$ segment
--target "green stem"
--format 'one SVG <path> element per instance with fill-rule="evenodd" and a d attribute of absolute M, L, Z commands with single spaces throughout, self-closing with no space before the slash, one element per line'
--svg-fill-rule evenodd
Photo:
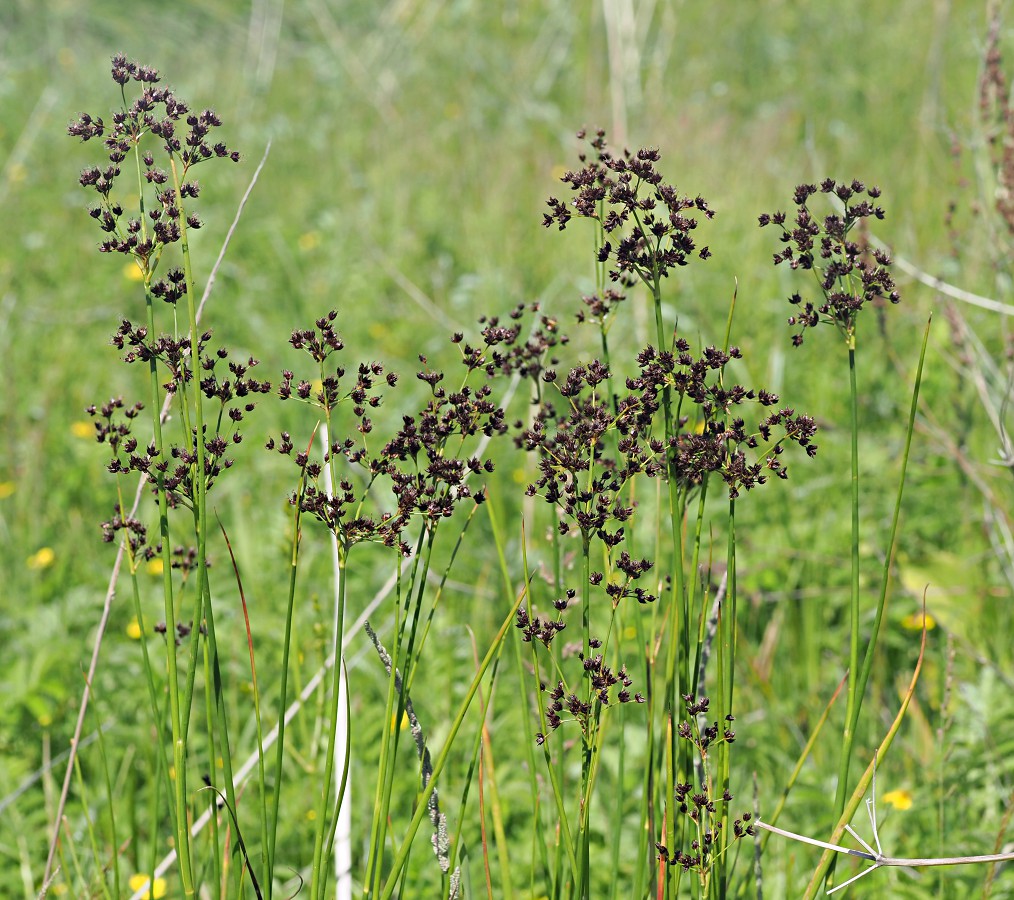
<path fill-rule="evenodd" d="M 852 529 L 851 552 L 850 631 L 850 646 L 846 713 L 835 800 L 835 813 L 839 818 L 844 810 L 847 794 L 848 776 L 855 735 L 862 698 L 859 694 L 859 624 L 860 614 L 859 591 L 859 527 L 858 414 L 856 367 L 856 339 L 854 328 L 848 332 L 850 392 L 851 460 L 851 517 Z"/>
<path fill-rule="evenodd" d="M 290 558 L 289 583 L 282 650 L 282 663 L 280 675 L 278 733 L 276 744 L 274 779 L 274 789 L 267 845 L 267 875 L 265 879 L 267 895 L 270 900 L 273 890 L 273 877 L 278 824 L 278 813 L 281 790 L 285 740 L 287 697 L 287 688 L 290 663 L 291 640 L 298 567 L 298 556 L 300 536 L 301 503 L 305 486 L 305 471 L 301 474 L 296 498 L 292 542 Z"/>
<path fill-rule="evenodd" d="M 415 813 L 409 825 L 404 839 L 396 854 L 391 872 L 380 896 L 380 900 L 391 900 L 408 857 L 416 833 L 423 819 L 428 813 L 428 801 L 446 764 L 455 739 L 483 677 L 501 648 L 508 629 L 513 623 L 518 609 L 528 594 L 527 587 L 521 591 L 493 640 L 475 675 L 452 723 L 443 747 L 433 765 L 433 771 L 427 786 L 417 797 Z"/>
<path fill-rule="evenodd" d="M 324 863 L 323 852 L 331 785 L 334 769 L 334 758 L 342 664 L 342 649 L 346 595 L 348 548 L 339 541 L 338 550 L 338 605 L 334 637 L 331 694 L 327 709 L 326 724 L 328 735 L 324 772 L 316 810 L 314 850 L 312 868 L 310 897 L 315 900 L 324 896 L 327 878 L 323 868 Z"/>
<path fill-rule="evenodd" d="M 578 872 L 576 882 L 578 889 L 577 896 L 584 900 L 590 899 L 590 786 L 592 771 L 593 731 L 590 716 L 582 731 L 582 759 L 579 822 Z M 590 576 L 591 572 L 590 553 L 590 536 L 582 535 L 582 636 L 584 659 L 587 659 L 591 651 L 590 642 Z M 585 695 L 586 702 L 593 703 L 593 696 L 589 682 Z M 594 464 L 589 459 L 589 468 Z"/>
<path fill-rule="evenodd" d="M 185 275 L 190 347 L 190 361 L 193 386 L 194 431 L 193 437 L 196 462 L 192 476 L 196 519 L 197 559 L 197 581 L 191 640 L 191 656 L 187 680 L 181 706 L 182 749 L 185 758 L 185 747 L 196 677 L 196 668 L 201 629 L 205 616 L 203 607 L 206 595 L 210 597 L 207 580 L 207 532 L 206 499 L 207 487 L 206 464 L 206 442 L 202 393 L 201 386 L 200 334 L 197 327 L 197 314 L 196 291 L 190 252 L 185 210 L 181 192 L 181 181 L 174 156 L 169 158 L 179 214 L 180 242 Z M 185 383 L 180 389 L 181 397 L 185 396 Z"/>
<path fill-rule="evenodd" d="M 671 442 L 675 436 L 673 421 L 671 389 L 667 384 L 663 389 L 662 398 L 665 434 L 665 454 L 671 536 L 671 564 L 673 576 L 673 593 L 670 622 L 670 637 L 666 665 L 666 687 L 664 699 L 669 758 L 666 775 L 666 845 L 673 853 L 679 840 L 673 796 L 676 782 L 683 781 L 687 765 L 684 749 L 678 740 L 676 728 L 680 699 L 690 681 L 687 669 L 689 661 L 687 626 L 689 619 L 683 567 L 682 516 L 681 502 L 673 468 Z M 655 270 L 650 285 L 652 291 L 658 348 L 661 354 L 666 344 L 661 302 L 661 276 Z M 672 886 L 673 867 L 666 867 L 666 881 Z"/>
<path fill-rule="evenodd" d="M 901 462 L 901 471 L 892 520 L 891 529 L 881 582 L 881 586 L 876 614 L 864 656 L 863 663 L 858 680 L 857 692 L 860 699 L 864 694 L 872 668 L 874 653 L 886 607 L 891 568 L 895 551 L 908 464 L 914 429 L 928 340 L 932 319 L 930 315 L 925 328 L 914 385 L 908 420 L 905 445 Z M 858 703 L 853 715 L 852 726 L 854 731 L 858 715 Z"/>
<path fill-rule="evenodd" d="M 162 563 L 164 611 L 166 626 L 166 654 L 168 691 L 173 752 L 173 793 L 176 847 L 184 896 L 192 896 L 194 892 L 192 862 L 190 852 L 190 838 L 188 829 L 185 752 L 185 739 L 182 728 L 176 640 L 176 621 L 172 574 L 172 547 L 168 518 L 168 507 L 164 473 L 155 467 Z M 160 413 L 161 400 L 156 358 L 152 355 L 149 359 L 149 369 L 153 428 L 154 458 L 160 460 L 164 459 L 164 443 Z M 150 291 L 150 283 L 145 284 L 145 296 L 149 335 L 154 339 L 156 333 L 154 317 L 154 298 Z"/>

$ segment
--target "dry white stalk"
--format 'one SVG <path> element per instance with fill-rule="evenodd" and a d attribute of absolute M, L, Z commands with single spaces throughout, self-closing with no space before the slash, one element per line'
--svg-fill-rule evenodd
<path fill-rule="evenodd" d="M 993 863 L 1014 860 L 1014 853 L 1007 853 L 970 856 L 911 858 L 890 857 L 884 854 L 880 842 L 876 817 L 876 771 L 874 767 L 872 797 L 866 801 L 868 816 L 871 824 L 876 850 L 863 840 L 850 825 L 845 825 L 846 830 L 864 847 L 862 851 L 808 837 L 770 825 L 758 819 L 750 824 L 786 838 L 869 861 L 874 865 L 827 891 L 828 895 L 838 892 L 879 868 L 888 866 L 905 867 L 922 867 Z"/>
<path fill-rule="evenodd" d="M 769 825 L 757 819 L 751 824 L 790 839 L 809 844 L 825 849 L 871 861 L 874 865 L 845 882 L 828 891 L 828 894 L 834 893 L 878 868 L 884 866 L 919 867 L 991 863 L 1014 860 L 1014 853 L 1009 853 L 967 856 L 917 858 L 906 858 L 890 857 L 874 851 L 864 842 L 860 841 L 867 850 L 861 851 L 822 841 Z M 849 827 L 849 832 L 856 836 L 854 831 Z"/>

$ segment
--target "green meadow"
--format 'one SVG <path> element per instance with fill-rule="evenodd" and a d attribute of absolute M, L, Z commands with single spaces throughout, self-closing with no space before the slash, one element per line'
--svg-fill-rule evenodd
<path fill-rule="evenodd" d="M 398 386 L 371 415 L 384 440 L 430 396 L 419 369 L 462 370 L 455 332 L 477 347 L 488 319 L 534 303 L 570 340 L 552 349 L 559 375 L 602 355 L 598 328 L 576 320 L 582 297 L 602 290 L 590 223 L 544 228 L 547 198 L 572 199 L 561 177 L 582 166 L 578 129 L 603 129 L 612 151 L 657 148 L 665 180 L 715 210 L 692 234 L 712 255 L 674 268 L 661 283 L 659 315 L 695 348 L 725 345 L 732 301 L 730 381 L 765 388 L 816 421 L 817 456 L 786 450 L 788 474 L 738 498 L 731 542 L 728 495 L 717 480 L 703 499 L 688 488 L 683 552 L 671 553 L 663 478 L 625 486 L 635 516 L 622 547 L 658 563 L 640 583 L 659 599 L 592 616 L 628 665 L 636 692 L 658 687 L 658 699 L 606 708 L 593 765 L 581 762 L 581 731 L 566 721 L 546 742 L 589 862 L 569 859 L 541 743 L 532 648 L 514 627 L 497 638 L 515 603 L 552 614 L 557 589 L 581 581 L 580 542 L 565 544 L 544 501 L 525 494 L 539 470 L 506 434 L 481 451 L 496 467 L 480 479 L 489 501 L 447 518 L 422 574 L 386 546 L 357 546 L 345 571 L 352 894 L 412 899 L 454 895 L 433 857 L 427 822 L 399 863 L 419 799 L 419 768 L 404 702 L 356 617 L 388 586 L 369 621 L 392 653 L 405 623 L 392 576 L 420 590 L 425 647 L 411 661 L 413 707 L 434 758 L 450 746 L 438 786 L 466 898 L 803 897 L 823 851 L 763 830 L 731 845 L 714 878 L 658 876 L 664 800 L 644 813 L 645 779 L 648 731 L 664 745 L 664 649 L 683 568 L 704 623 L 734 560 L 735 619 L 724 612 L 711 665 L 734 681 L 735 742 L 721 752 L 736 817 L 745 809 L 792 832 L 827 842 L 839 818 L 835 800 L 845 724 L 850 638 L 875 647 L 850 756 L 850 795 L 905 704 L 907 709 L 876 775 L 877 830 L 884 856 L 921 859 L 1006 853 L 1014 844 L 1014 448 L 1006 428 L 1013 391 L 1014 107 L 1003 113 L 1014 72 L 1014 38 L 1004 4 L 951 0 L 852 3 L 454 0 L 218 0 L 125 6 L 105 0 L 8 0 L 0 5 L 0 373 L 0 897 L 131 897 L 130 876 L 147 874 L 175 845 L 166 723 L 153 723 L 149 688 L 166 693 L 162 560 L 138 561 L 136 601 L 126 572 L 100 625 L 117 544 L 101 539 L 121 487 L 130 504 L 137 480 L 113 478 L 87 408 L 120 397 L 147 407 L 134 430 L 143 447 L 152 434 L 148 377 L 109 341 L 123 319 L 145 323 L 145 289 L 129 256 L 102 253 L 81 170 L 107 162 L 101 143 L 67 136 L 82 111 L 107 119 L 122 101 L 108 74 L 114 53 L 153 67 L 196 111 L 212 107 L 224 123 L 215 132 L 242 160 L 199 169 L 201 227 L 189 240 L 199 297 L 257 167 L 264 161 L 217 273 L 200 325 L 274 387 L 241 422 L 243 439 L 207 501 L 207 553 L 220 661 L 218 706 L 199 650 L 186 802 L 192 819 L 215 804 L 201 777 L 222 788 L 221 744 L 208 743 L 227 717 L 235 768 L 257 751 L 256 692 L 265 735 L 278 719 L 287 623 L 291 629 L 287 701 L 295 699 L 331 653 L 334 586 L 328 529 L 304 514 L 292 622 L 287 621 L 297 470 L 264 444 L 284 431 L 304 450 L 321 416 L 276 396 L 283 369 L 314 382 L 289 337 L 334 309 L 349 372 L 362 360 L 399 374 Z M 240 789 L 235 819 L 220 809 L 220 832 L 192 839 L 197 897 L 336 896 L 335 877 L 311 876 L 331 694 L 320 688 L 288 725 L 284 758 Z M 813 274 L 773 265 L 780 229 L 757 227 L 760 214 L 794 210 L 795 186 L 827 179 L 878 186 L 885 219 L 863 219 L 858 239 L 888 246 L 900 303 L 871 303 L 858 326 L 858 622 L 853 622 L 849 357 L 838 331 L 818 327 L 794 348 L 789 295 L 820 298 Z M 855 897 L 1014 897 L 1008 863 L 946 867 L 884 866 L 838 894 Z M 632 285 L 608 331 L 617 392 L 657 333 L 651 290 Z M 95 641 L 102 644 L 63 817 L 56 818 Z M 453 724 L 488 648 L 503 643 L 456 733 Z M 932 316 L 909 452 L 905 442 L 923 335 Z M 378 770 L 388 779 L 386 843 L 376 841 Z M 513 387 L 506 420 L 531 422 L 525 381 Z M 185 896 L 188 881 L 172 866 L 153 895 Z M 596 779 L 587 820 L 566 789 Z M 158 511 L 148 490 L 138 511 L 157 544 Z M 661 643 L 658 672 L 638 662 L 655 633 Z M 903 458 L 908 463 L 896 537 L 890 539 Z M 884 571 L 889 573 L 878 640 L 871 642 Z M 808 203 L 818 219 L 837 210 L 819 191 Z M 558 644 L 582 639 L 577 606 Z M 178 583 L 187 620 L 198 575 Z M 862 804 L 852 825 L 867 843 L 874 839 Z M 840 858 L 835 884 L 868 864 Z M 59 831 L 55 877 L 44 883 L 50 844 Z M 998 106 L 982 103 L 985 76 L 993 76 Z M 596 542 L 588 566 L 614 571 Z M 924 634 L 925 650 L 915 690 L 906 698 Z M 1001 60 L 986 64 L 992 26 Z M 504 402 L 504 379 L 491 381 L 493 403 Z M 252 681 L 245 604 L 257 663 Z"/>

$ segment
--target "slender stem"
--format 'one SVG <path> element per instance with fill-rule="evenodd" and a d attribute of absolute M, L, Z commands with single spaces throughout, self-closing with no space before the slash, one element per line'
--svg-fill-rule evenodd
<path fill-rule="evenodd" d="M 451 725 L 445 742 L 433 765 L 433 771 L 429 781 L 416 800 L 416 810 L 409 825 L 404 839 L 396 854 L 391 872 L 380 896 L 380 900 L 390 900 L 397 888 L 398 880 L 407 861 L 413 840 L 422 820 L 428 813 L 428 801 L 448 760 L 449 753 L 483 677 L 501 648 L 508 629 L 513 624 L 517 610 L 528 595 L 528 585 L 521 591 L 493 640 L 475 675 Z"/>
<path fill-rule="evenodd" d="M 593 743 L 592 725 L 590 717 L 582 730 L 582 758 L 579 825 L 578 868 L 576 875 L 577 895 L 582 900 L 590 898 L 590 789 Z M 582 535 L 582 637 L 584 658 L 587 659 L 590 652 L 590 536 Z M 586 693 L 586 701 L 592 702 L 592 695 L 590 681 Z M 589 470 L 594 463 L 589 459 Z"/>
<path fill-rule="evenodd" d="M 858 460 L 858 408 L 855 353 L 857 348 L 854 328 L 848 335 L 850 390 L 851 440 L 851 516 L 852 528 L 851 551 L 850 632 L 850 647 L 846 714 L 835 799 L 835 815 L 840 816 L 844 808 L 848 789 L 848 776 L 857 723 L 862 700 L 859 694 L 859 624 L 860 614 L 859 591 L 859 483 Z"/>
<path fill-rule="evenodd" d="M 193 409 L 194 415 L 193 438 L 196 461 L 192 475 L 196 521 L 197 557 L 197 581 L 191 641 L 191 658 L 181 708 L 182 739 L 185 745 L 195 683 L 197 652 L 201 634 L 201 626 L 205 617 L 203 606 L 208 591 L 207 580 L 207 535 L 206 496 L 207 490 L 205 425 L 201 384 L 200 336 L 197 325 L 197 302 L 184 205 L 181 192 L 181 180 L 175 157 L 169 157 L 179 215 L 180 241 L 185 277 L 190 347 L 190 360 L 193 385 Z M 185 397 L 185 383 L 180 390 L 181 398 Z"/>
<path fill-rule="evenodd" d="M 163 584 L 164 611 L 166 626 L 166 655 L 168 690 L 173 751 L 173 768 L 170 775 L 173 779 L 177 851 L 183 891 L 186 896 L 194 895 L 194 888 L 188 829 L 185 750 L 185 739 L 182 728 L 177 649 L 174 638 L 176 634 L 176 620 L 172 571 L 172 551 L 164 473 L 154 466 L 158 501 Z M 149 359 L 149 370 L 153 429 L 154 457 L 160 460 L 164 458 L 164 442 L 159 411 L 161 407 L 159 378 L 156 357 L 152 354 Z M 149 335 L 153 338 L 156 333 L 154 317 L 154 298 L 150 291 L 150 284 L 145 284 L 145 296 Z"/>
<path fill-rule="evenodd" d="M 915 379 L 910 407 L 905 444 L 901 462 L 901 470 L 892 521 L 891 529 L 881 582 L 881 587 L 875 618 L 867 644 L 862 667 L 859 673 L 857 692 L 861 699 L 864 694 L 872 668 L 874 653 L 886 607 L 891 568 L 895 551 L 908 464 L 915 425 L 916 416 L 930 328 L 932 324 L 932 313 L 928 319 L 925 329 Z M 852 724 L 854 731 L 858 714 L 857 703 Z"/>
<path fill-rule="evenodd" d="M 278 825 L 278 816 L 284 756 L 287 695 L 292 628 L 294 616 L 294 602 L 297 580 L 300 537 L 301 504 L 305 485 L 305 470 L 301 474 L 294 506 L 294 518 L 289 567 L 289 583 L 283 639 L 278 708 L 279 714 L 277 729 L 278 733 L 275 758 L 274 785 L 267 847 L 267 871 L 265 880 L 267 895 L 270 900 L 273 890 L 273 876 Z"/>
<path fill-rule="evenodd" d="M 323 898 L 326 888 L 326 874 L 323 870 L 323 850 L 329 804 L 329 798 L 334 767 L 334 756 L 342 666 L 342 645 L 346 599 L 348 548 L 339 541 L 338 604 L 334 637 L 334 664 L 332 668 L 332 683 L 326 725 L 328 734 L 324 773 L 316 810 L 315 837 L 312 869 L 311 900 Z"/>
<path fill-rule="evenodd" d="M 687 625 L 689 621 L 683 564 L 682 526 L 683 518 L 678 486 L 675 479 L 671 443 L 675 435 L 673 421 L 671 389 L 667 384 L 662 391 L 665 438 L 665 457 L 671 536 L 671 565 L 673 580 L 672 614 L 670 618 L 670 637 L 666 669 L 665 709 L 669 759 L 666 776 L 666 844 L 672 851 L 678 843 L 677 833 L 680 828 L 673 804 L 673 793 L 677 779 L 682 781 L 686 766 L 685 752 L 677 739 L 675 723 L 678 713 L 680 698 L 689 682 L 689 673 L 685 671 L 689 663 Z M 666 344 L 661 302 L 661 277 L 656 269 L 649 284 L 652 291 L 658 348 L 662 353 Z M 670 882 L 673 877 L 673 867 L 667 867 L 666 877 Z"/>

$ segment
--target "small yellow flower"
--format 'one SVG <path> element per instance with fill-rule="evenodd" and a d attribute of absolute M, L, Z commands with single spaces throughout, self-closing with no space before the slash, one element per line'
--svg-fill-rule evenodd
<path fill-rule="evenodd" d="M 10 481 L 0 482 L 0 499 L 5 499 L 11 496 L 15 491 L 15 483 Z"/>
<path fill-rule="evenodd" d="M 628 626 L 623 630 L 623 635 L 624 639 L 631 640 L 635 638 L 637 634 L 636 628 L 633 626 Z"/>
<path fill-rule="evenodd" d="M 40 726 L 44 728 L 49 727 L 52 723 L 52 716 L 48 713 L 45 712 L 38 715 L 37 720 Z"/>
<path fill-rule="evenodd" d="M 71 428 L 71 432 L 74 437 L 85 439 L 94 437 L 96 433 L 94 426 L 91 422 L 82 420 L 72 423 Z"/>
<path fill-rule="evenodd" d="M 921 612 L 910 614 L 904 617 L 901 623 L 903 628 L 914 631 L 921 631 L 924 623 L 924 614 Z M 936 620 L 927 612 L 925 615 L 925 625 L 927 632 L 935 629 L 937 625 Z"/>
<path fill-rule="evenodd" d="M 410 722 L 408 717 L 407 712 L 403 711 L 400 727 L 401 730 L 404 730 L 410 726 Z M 394 726 L 394 716 L 392 716 L 392 731 Z"/>
<path fill-rule="evenodd" d="M 133 282 L 138 282 L 142 281 L 144 277 L 143 273 L 139 267 L 135 262 L 129 262 L 123 267 L 122 271 L 123 277 L 127 280 Z"/>
<path fill-rule="evenodd" d="M 320 236 L 319 232 L 312 230 L 300 235 L 298 239 L 298 245 L 301 251 L 307 252 L 316 248 L 320 243 Z"/>
<path fill-rule="evenodd" d="M 60 882 L 50 886 L 49 891 L 52 894 L 56 896 L 62 896 L 67 894 L 68 888 L 66 884 Z"/>
<path fill-rule="evenodd" d="M 524 469 L 519 467 L 512 470 L 511 475 L 512 481 L 517 484 L 527 484 L 529 481 L 528 475 Z"/>
<path fill-rule="evenodd" d="M 146 890 L 142 896 L 147 900 L 159 900 L 159 898 L 165 897 L 167 892 L 167 883 L 164 878 L 156 877 L 153 890 Z M 147 889 L 150 883 L 148 874 L 134 874 L 129 879 L 128 884 L 131 890 L 135 892 L 142 889 Z"/>
<path fill-rule="evenodd" d="M 306 814 L 306 819 L 313 822 L 316 818 L 316 811 L 313 809 L 309 809 Z"/>
<path fill-rule="evenodd" d="M 47 568 L 52 565 L 55 560 L 55 553 L 53 549 L 49 547 L 42 547 L 35 553 L 28 557 L 27 562 L 28 568 L 34 570 L 41 570 Z"/>
<path fill-rule="evenodd" d="M 162 575 L 164 568 L 163 560 L 159 558 L 153 558 L 147 562 L 146 567 L 147 573 L 153 576 L 158 576 Z"/>
<path fill-rule="evenodd" d="M 885 794 L 882 799 L 887 804 L 893 807 L 894 809 L 903 811 L 911 808 L 913 804 L 913 799 L 910 791 L 903 789 L 896 789 Z"/>
<path fill-rule="evenodd" d="M 143 634 L 141 626 L 136 617 L 133 617 L 126 627 L 126 635 L 133 640 L 139 640 Z"/>

